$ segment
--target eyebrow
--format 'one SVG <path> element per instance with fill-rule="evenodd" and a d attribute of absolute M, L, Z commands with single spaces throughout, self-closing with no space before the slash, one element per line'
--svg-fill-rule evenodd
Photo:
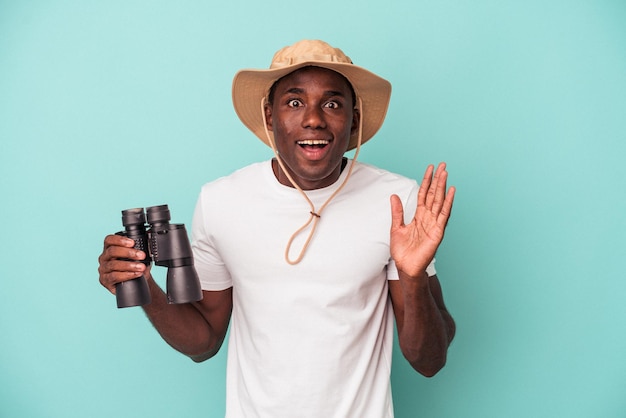
<path fill-rule="evenodd" d="M 343 92 L 339 91 L 332 90 L 324 91 L 324 95 L 328 97 L 337 96 L 341 97 L 345 97 L 346 96 Z M 287 90 L 286 90 L 284 94 L 302 94 L 306 91 L 303 89 L 298 87 L 294 87 Z"/>

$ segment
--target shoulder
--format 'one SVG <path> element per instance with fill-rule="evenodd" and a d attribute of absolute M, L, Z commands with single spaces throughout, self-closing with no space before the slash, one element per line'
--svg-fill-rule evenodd
<path fill-rule="evenodd" d="M 204 184 L 201 190 L 201 194 L 212 193 L 223 190 L 239 190 L 248 187 L 254 187 L 255 183 L 260 181 L 263 176 L 264 171 L 267 167 L 268 161 L 264 161 L 262 162 L 253 163 L 237 170 L 228 175 L 220 177 Z"/>
<path fill-rule="evenodd" d="M 367 163 L 357 162 L 352 174 L 355 180 L 356 186 L 370 188 L 380 188 L 395 193 L 409 192 L 413 189 L 417 187 L 417 182 L 413 179 L 407 177 Z"/>

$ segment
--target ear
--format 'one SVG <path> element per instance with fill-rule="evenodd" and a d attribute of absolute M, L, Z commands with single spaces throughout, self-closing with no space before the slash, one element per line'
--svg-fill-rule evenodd
<path fill-rule="evenodd" d="M 273 131 L 272 126 L 273 126 L 272 111 L 272 106 L 266 101 L 264 105 L 264 108 L 266 125 L 269 131 Z"/>
<path fill-rule="evenodd" d="M 353 135 L 357 131 L 359 127 L 360 117 L 361 117 L 360 112 L 356 107 L 354 110 L 353 108 L 353 113 L 351 131 L 351 135 Z"/>

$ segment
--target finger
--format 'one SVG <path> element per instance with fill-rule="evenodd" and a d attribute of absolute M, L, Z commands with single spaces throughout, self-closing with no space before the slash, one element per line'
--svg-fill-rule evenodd
<path fill-rule="evenodd" d="M 418 194 L 418 207 L 422 206 L 426 206 L 428 191 L 430 187 L 432 180 L 432 174 L 434 169 L 434 165 L 429 165 L 426 170 L 419 189 Z"/>
<path fill-rule="evenodd" d="M 434 173 L 432 180 L 429 185 L 428 191 L 426 195 L 426 199 L 425 206 L 428 210 L 432 210 L 436 195 L 437 187 L 441 177 L 443 171 L 445 173 L 445 163 L 440 163 Z"/>
<path fill-rule="evenodd" d="M 119 260 L 115 259 L 107 262 L 101 263 L 98 268 L 101 282 L 102 282 L 103 277 L 108 277 L 107 282 L 111 282 L 111 276 L 121 275 L 123 280 L 126 276 L 131 277 L 137 277 L 143 274 L 146 270 L 146 265 L 140 262 L 133 261 Z"/>
<path fill-rule="evenodd" d="M 134 260 L 144 260 L 146 257 L 146 252 L 133 248 L 135 242 L 131 239 L 120 237 L 126 241 L 112 240 L 107 243 L 105 239 L 105 248 L 99 258 L 100 263 L 108 261 L 112 259 L 122 258 Z M 133 245 L 129 248 L 128 243 L 129 240 Z M 111 241 L 114 241 L 115 245 L 111 244 Z"/>
<path fill-rule="evenodd" d="M 448 174 L 445 169 L 445 165 L 440 165 L 437 171 L 436 177 L 436 181 L 433 187 L 434 189 L 434 196 L 433 203 L 431 211 L 435 214 L 440 214 L 446 195 L 447 181 Z"/>
<path fill-rule="evenodd" d="M 104 248 L 102 253 L 99 259 L 108 259 L 112 257 L 119 257 L 119 255 L 115 255 L 122 251 L 120 248 L 133 248 L 135 244 L 134 240 L 117 234 L 107 235 L 104 240 Z M 129 254 L 128 258 L 132 258 L 132 254 L 128 253 Z M 126 257 L 125 254 L 121 256 Z"/>
<path fill-rule="evenodd" d="M 143 273 L 146 269 L 146 265 L 142 262 L 125 259 L 114 259 L 107 262 L 101 264 L 99 268 L 99 272 L 105 274 L 113 272 L 130 272 Z"/>
<path fill-rule="evenodd" d="M 101 285 L 114 294 L 116 293 L 116 284 L 135 279 L 142 276 L 141 272 L 124 271 L 126 272 L 112 272 L 100 275 L 99 282 L 100 280 Z"/>
<path fill-rule="evenodd" d="M 105 237 L 104 244 L 105 249 L 110 246 L 117 246 L 128 247 L 132 248 L 135 244 L 134 240 L 121 235 L 113 234 Z"/>
<path fill-rule="evenodd" d="M 452 208 L 456 191 L 456 188 L 453 186 L 451 186 L 447 194 L 440 213 L 438 217 L 437 221 L 444 229 L 451 215 Z"/>
<path fill-rule="evenodd" d="M 404 225 L 404 212 L 402 203 L 399 197 L 395 194 L 390 197 L 391 209 L 391 218 L 392 216 L 391 225 L 392 229 L 400 227 Z"/>
<path fill-rule="evenodd" d="M 147 266 L 140 262 L 120 260 L 115 259 L 104 263 L 101 263 L 98 269 L 99 273 L 99 280 L 102 285 L 114 294 L 115 285 L 118 283 L 133 279 L 141 276 L 147 272 Z"/>

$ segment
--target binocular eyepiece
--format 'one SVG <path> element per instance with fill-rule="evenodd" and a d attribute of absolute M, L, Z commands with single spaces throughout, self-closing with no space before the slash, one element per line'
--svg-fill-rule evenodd
<path fill-rule="evenodd" d="M 197 301 L 202 299 L 202 293 L 198 276 L 193 263 L 193 255 L 184 224 L 170 224 L 170 212 L 167 205 L 147 207 L 145 213 L 143 208 L 135 208 L 122 211 L 122 222 L 125 229 L 116 234 L 135 240 L 135 248 L 145 252 L 147 258 L 142 262 L 148 266 L 153 260 L 155 265 L 167 267 L 166 288 L 168 303 L 177 304 Z M 150 303 L 151 299 L 147 282 L 144 276 L 116 284 L 116 296 L 118 308 L 144 305 Z"/>

